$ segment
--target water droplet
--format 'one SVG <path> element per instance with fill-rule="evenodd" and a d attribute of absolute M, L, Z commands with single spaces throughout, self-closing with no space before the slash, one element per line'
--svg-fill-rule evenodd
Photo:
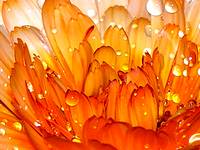
<path fill-rule="evenodd" d="M 40 99 L 40 100 L 44 98 L 43 93 L 42 95 L 41 93 L 37 95 L 38 99 Z"/>
<path fill-rule="evenodd" d="M 180 103 L 181 100 L 179 96 L 177 95 L 179 94 L 173 94 L 172 97 L 172 101 L 175 103 Z"/>
<path fill-rule="evenodd" d="M 0 129 L 0 135 L 5 135 L 6 131 L 5 133 L 5 129 L 1 128 Z"/>
<path fill-rule="evenodd" d="M 150 145 L 149 147 L 149 144 L 145 144 L 144 147 L 145 149 L 149 149 Z"/>
<path fill-rule="evenodd" d="M 183 104 L 179 104 L 177 107 L 177 111 L 184 109 L 184 105 Z"/>
<path fill-rule="evenodd" d="M 151 25 L 146 25 L 145 28 L 145 32 L 146 36 L 151 37 L 152 32 L 152 28 Z"/>
<path fill-rule="evenodd" d="M 174 66 L 172 72 L 174 76 L 179 77 L 182 75 L 182 72 L 179 66 Z"/>
<path fill-rule="evenodd" d="M 126 40 L 128 39 L 126 35 L 124 37 L 123 35 L 123 40 L 127 41 Z"/>
<path fill-rule="evenodd" d="M 187 70 L 183 70 L 183 76 L 187 77 L 188 73 Z"/>
<path fill-rule="evenodd" d="M 34 124 L 36 127 L 40 127 L 42 125 L 37 121 L 35 121 Z"/>
<path fill-rule="evenodd" d="M 29 91 L 32 92 L 34 91 L 33 86 L 31 82 L 28 82 L 27 85 Z"/>
<path fill-rule="evenodd" d="M 177 12 L 178 8 L 178 7 L 175 1 L 173 0 L 167 0 L 165 4 L 165 10 L 170 13 L 174 13 Z"/>
<path fill-rule="evenodd" d="M 163 8 L 162 7 L 162 1 L 160 0 L 148 0 L 146 7 L 148 12 L 152 15 L 155 16 L 160 16 L 162 13 Z"/>
<path fill-rule="evenodd" d="M 134 29 L 138 28 L 138 24 L 134 23 L 134 25 L 133 23 L 131 27 Z"/>
<path fill-rule="evenodd" d="M 76 106 L 79 102 L 80 96 L 78 92 L 74 91 L 71 91 L 67 93 L 66 97 L 66 101 L 65 101 L 67 105 L 72 106 L 70 107 Z"/>
<path fill-rule="evenodd" d="M 116 51 L 116 55 L 119 56 L 123 53 L 120 51 Z"/>
<path fill-rule="evenodd" d="M 188 66 L 189 62 L 188 58 L 184 58 L 184 60 L 183 61 L 186 66 L 187 64 Z"/>
<path fill-rule="evenodd" d="M 14 145 L 13 150 L 19 150 L 19 149 L 16 145 L 15 147 Z"/>
<path fill-rule="evenodd" d="M 178 33 L 179 37 L 182 38 L 184 37 L 184 32 L 180 30 Z"/>
<path fill-rule="evenodd" d="M 96 13 L 94 9 L 89 9 L 87 10 L 87 14 L 90 18 L 91 16 L 91 18 L 96 16 Z"/>
<path fill-rule="evenodd" d="M 121 69 L 124 71 L 128 71 L 129 69 L 128 65 L 127 64 L 123 64 L 125 65 L 122 65 Z"/>
<path fill-rule="evenodd" d="M 194 100 L 189 100 L 187 103 L 187 108 L 189 109 L 194 108 L 197 104 L 198 103 Z"/>
<path fill-rule="evenodd" d="M 17 122 L 14 122 L 13 125 L 16 130 L 21 131 L 22 130 L 22 126 L 21 123 Z"/>
<path fill-rule="evenodd" d="M 79 143 L 81 143 L 81 141 L 79 137 L 78 136 L 74 136 L 72 140 L 72 142 Z"/>
<path fill-rule="evenodd" d="M 193 134 L 189 139 L 189 143 L 191 144 L 195 142 L 200 141 L 200 133 L 195 133 L 197 134 Z"/>
<path fill-rule="evenodd" d="M 200 68 L 198 68 L 197 73 L 200 77 Z"/>
<path fill-rule="evenodd" d="M 174 53 L 170 53 L 169 56 L 170 59 L 174 59 L 175 58 L 175 54 Z"/>
<path fill-rule="evenodd" d="M 72 131 L 72 128 L 69 122 L 67 122 L 66 127 L 67 131 L 70 132 Z"/>
<path fill-rule="evenodd" d="M 56 34 L 57 33 L 57 29 L 55 28 L 51 30 L 53 34 Z"/>

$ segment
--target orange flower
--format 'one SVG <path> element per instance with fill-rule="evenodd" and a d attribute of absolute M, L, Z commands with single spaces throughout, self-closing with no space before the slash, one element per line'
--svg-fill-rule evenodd
<path fill-rule="evenodd" d="M 110 150 L 130 150 L 134 149 L 139 150 L 148 149 L 155 150 L 196 149 L 200 149 L 200 51 L 200 28 L 199 1 L 167 0 L 146 0 L 142 1 L 130 0 L 117 0 L 113 1 L 101 0 L 88 1 L 82 0 L 46 0 L 42 5 L 41 1 L 29 0 L 5 0 L 1 5 L 3 22 L 0 35 L 0 128 L 0 148 L 18 150 L 43 149 L 99 150 L 103 149 Z"/>

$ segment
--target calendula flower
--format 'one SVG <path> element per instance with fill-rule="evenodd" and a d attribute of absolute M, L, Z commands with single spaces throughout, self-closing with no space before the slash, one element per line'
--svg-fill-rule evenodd
<path fill-rule="evenodd" d="M 199 0 L 145 0 L 141 1 L 135 0 L 52 0 L 5 0 L 0 2 L 2 11 L 1 16 L 3 20 L 0 35 L 0 145 L 0 149 L 19 150 L 44 150 L 48 149 L 93 150 L 99 150 L 103 149 L 110 150 L 142 150 L 146 149 L 157 150 L 200 149 L 200 37 L 200 29 Z"/>

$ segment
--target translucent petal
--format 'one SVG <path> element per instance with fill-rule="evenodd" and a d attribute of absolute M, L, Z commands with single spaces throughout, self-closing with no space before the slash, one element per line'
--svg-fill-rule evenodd
<path fill-rule="evenodd" d="M 100 28 L 101 33 L 104 33 L 110 25 L 113 26 L 117 25 L 119 28 L 123 28 L 122 27 L 126 30 L 132 19 L 132 18 L 129 13 L 126 9 L 125 7 L 121 6 L 112 6 L 114 7 L 109 7 L 105 12 L 103 15 Z"/>
<path fill-rule="evenodd" d="M 41 13 L 39 6 L 38 6 L 36 1 L 34 0 L 29 1 L 29 2 L 25 0 L 6 0 L 8 1 L 4 1 L 2 7 L 2 13 L 4 24 L 9 31 L 12 31 L 14 28 L 16 26 L 31 25 L 36 27 L 42 30 L 43 28 Z M 19 17 L 20 15 L 20 19 Z M 13 19 L 10 19 L 11 18 Z"/>

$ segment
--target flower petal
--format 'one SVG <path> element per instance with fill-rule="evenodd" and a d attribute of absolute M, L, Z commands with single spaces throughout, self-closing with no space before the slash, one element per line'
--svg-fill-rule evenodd
<path fill-rule="evenodd" d="M 34 0 L 29 1 L 29 2 L 25 0 L 7 0 L 3 2 L 2 9 L 3 20 L 6 27 L 9 31 L 12 31 L 14 28 L 16 26 L 31 25 L 36 27 L 40 29 L 41 30 L 43 29 L 42 18 L 40 13 L 40 9 L 36 1 Z M 20 15 L 20 20 L 19 18 Z M 10 19 L 11 18 L 13 19 Z"/>
<path fill-rule="evenodd" d="M 134 91 L 133 92 L 131 98 L 129 102 L 129 108 L 128 106 L 129 112 L 129 114 L 132 126 L 141 126 L 147 129 L 151 129 L 156 130 L 157 125 L 158 113 L 158 105 L 156 100 L 153 94 L 151 87 L 147 85 L 148 86 L 142 87 L 138 87 L 140 88 Z"/>
<path fill-rule="evenodd" d="M 120 29 L 116 26 L 112 27 L 111 25 L 106 31 L 104 35 L 104 40 L 105 46 L 109 46 L 113 48 L 115 51 L 118 57 L 117 58 L 117 70 L 121 70 L 126 72 L 127 71 L 129 70 L 129 59 L 130 53 L 129 40 L 123 28 Z"/>

